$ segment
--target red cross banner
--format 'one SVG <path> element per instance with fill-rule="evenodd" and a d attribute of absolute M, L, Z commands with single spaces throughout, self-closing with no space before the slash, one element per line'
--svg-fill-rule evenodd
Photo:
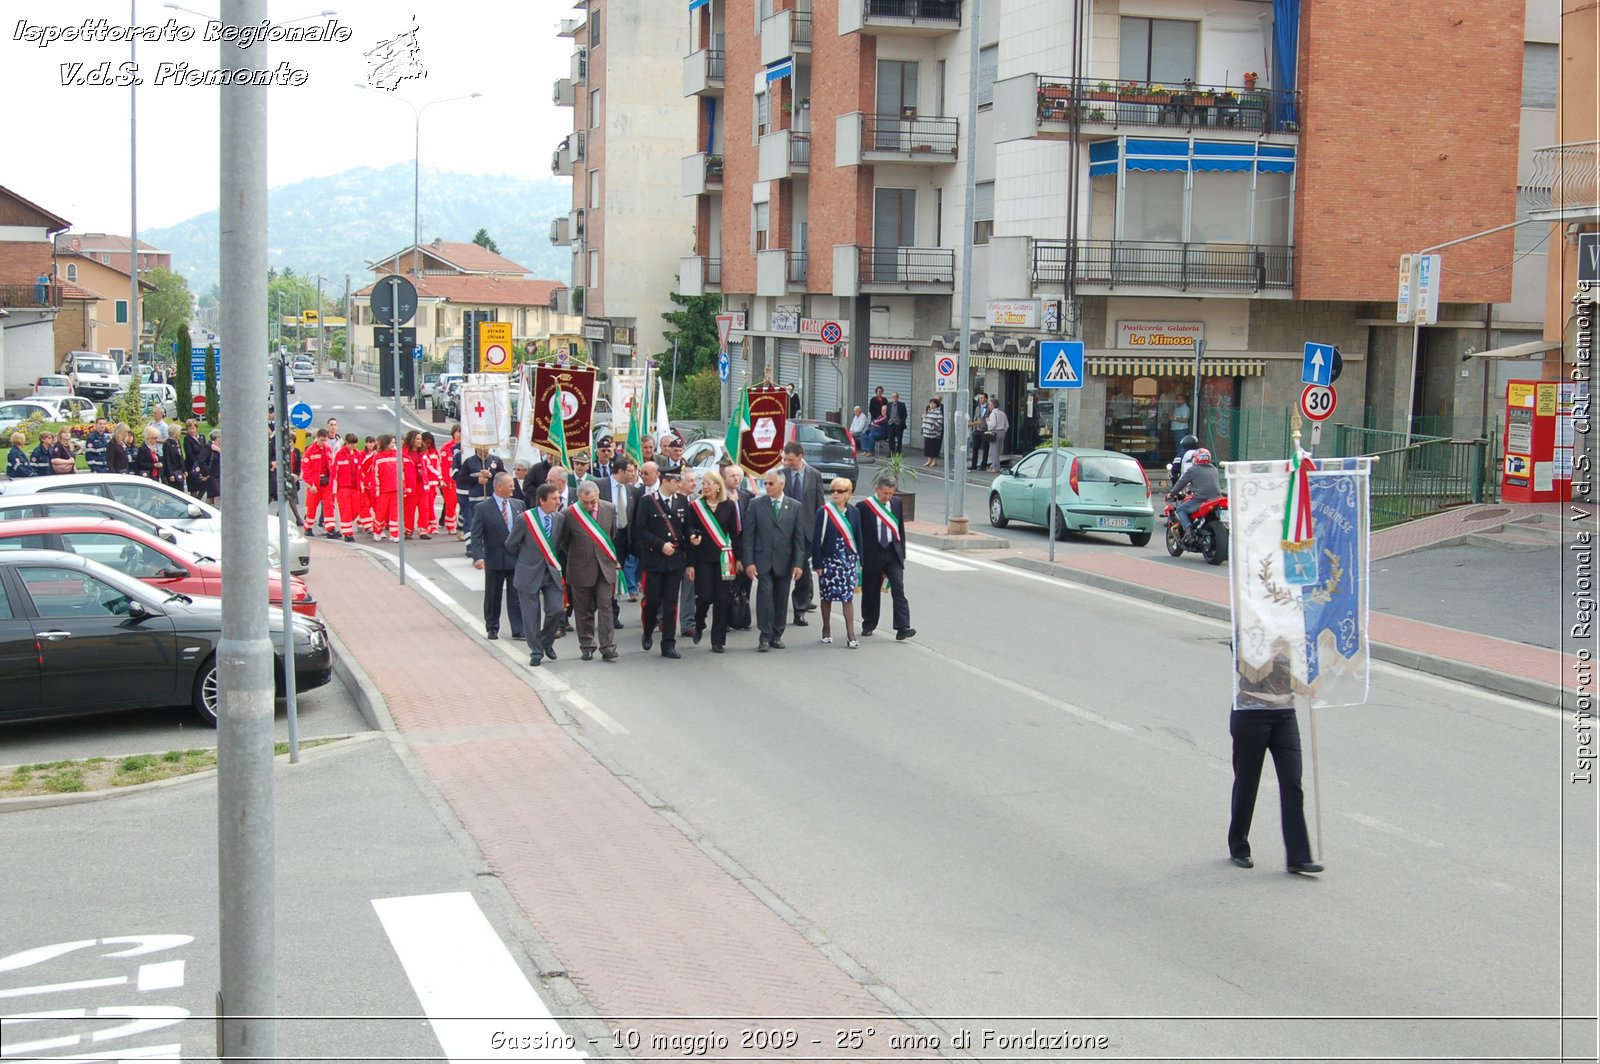
<path fill-rule="evenodd" d="M 786 389 L 774 386 L 760 386 L 749 389 L 749 427 L 743 434 L 740 450 L 741 465 L 751 473 L 760 474 L 780 464 L 784 445 L 789 393 Z"/>
<path fill-rule="evenodd" d="M 478 380 L 463 385 L 461 393 L 461 421 L 464 445 L 470 447 L 478 446 L 501 447 L 510 435 L 510 408 L 508 383 L 505 377 L 496 377 L 492 383 Z"/>
<path fill-rule="evenodd" d="M 535 367 L 533 380 L 532 443 L 536 448 L 557 455 L 561 448 L 551 440 L 551 425 L 552 411 L 558 409 L 562 412 L 564 433 L 569 452 L 587 451 L 590 443 L 597 372 L 592 367 L 541 364 Z"/>

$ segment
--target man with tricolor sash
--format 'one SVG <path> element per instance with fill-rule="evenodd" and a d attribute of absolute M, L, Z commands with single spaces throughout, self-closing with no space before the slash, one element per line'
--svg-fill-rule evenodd
<path fill-rule="evenodd" d="M 861 554 L 862 566 L 862 636 L 871 636 L 879 623 L 882 586 L 887 579 L 891 591 L 893 622 L 897 640 L 907 640 L 916 634 L 910 623 L 909 606 L 904 589 L 905 540 L 902 504 L 895 496 L 898 482 L 892 473 L 885 472 L 876 477 L 874 494 L 857 504 L 858 524 L 862 534 Z"/>
<path fill-rule="evenodd" d="M 599 484 L 585 480 L 579 485 L 577 502 L 564 514 L 566 518 L 558 545 L 565 556 L 573 613 L 582 659 L 589 662 L 598 648 L 603 660 L 611 662 L 619 657 L 614 640 L 614 604 L 621 557 L 616 541 L 616 506 L 600 498 Z"/>
<path fill-rule="evenodd" d="M 554 485 L 544 484 L 535 491 L 535 507 L 520 513 L 506 541 L 506 550 L 517 557 L 512 584 L 520 600 L 523 628 L 530 651 L 529 666 L 539 667 L 544 657 L 556 660 L 555 640 L 563 618 L 563 580 L 560 554 L 557 545 L 562 536 L 565 516 L 560 509 L 560 493 Z"/>

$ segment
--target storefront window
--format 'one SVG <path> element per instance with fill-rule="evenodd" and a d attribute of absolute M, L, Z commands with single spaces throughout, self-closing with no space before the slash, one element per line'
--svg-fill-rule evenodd
<path fill-rule="evenodd" d="M 1105 448 L 1130 455 L 1147 468 L 1157 468 L 1168 464 L 1176 455 L 1179 441 L 1196 427 L 1190 393 L 1192 380 L 1178 376 L 1114 376 L 1106 378 Z M 1202 379 L 1202 404 L 1199 435 L 1220 461 L 1233 456 L 1234 414 L 1238 404 L 1238 377 L 1207 377 Z"/>

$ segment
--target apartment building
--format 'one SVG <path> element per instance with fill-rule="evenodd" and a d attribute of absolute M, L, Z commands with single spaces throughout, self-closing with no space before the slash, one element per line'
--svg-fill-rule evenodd
<path fill-rule="evenodd" d="M 554 84 L 554 103 L 573 108 L 574 129 L 553 152 L 552 172 L 573 178 L 572 212 L 552 222 L 551 242 L 573 248 L 573 286 L 561 310 L 583 318 L 583 336 L 593 362 L 601 367 L 638 365 L 666 350 L 662 313 L 671 310 L 678 253 L 692 231 L 693 212 L 671 179 L 685 147 L 694 140 L 694 107 L 671 90 L 679 80 L 686 33 L 680 7 L 615 0 L 586 0 L 575 5 L 577 14 L 560 22 L 559 35 L 574 40 L 570 71 Z"/>
<path fill-rule="evenodd" d="M 691 5 L 684 91 L 699 103 L 696 151 L 683 162 L 684 195 L 696 206 L 695 244 L 680 266 L 680 292 L 718 292 L 737 319 L 734 374 L 798 384 L 808 415 L 847 411 L 881 382 L 920 408 L 932 393 L 935 357 L 959 347 L 971 34 L 979 45 L 973 290 L 974 386 L 1000 396 L 1014 424 L 1013 450 L 1029 446 L 1046 426 L 1034 371 L 1037 343 L 1050 338 L 1082 338 L 1089 352 L 1085 388 L 1067 395 L 1064 420 L 1075 443 L 1126 450 L 1155 466 L 1171 455 L 1192 408 L 1195 341 L 1206 341 L 1197 414 L 1202 433 L 1223 457 L 1284 447 L 1286 418 L 1299 399 L 1303 343 L 1337 343 L 1344 357 L 1337 422 L 1392 430 L 1421 415 L 1436 425 L 1477 424 L 1485 409 L 1486 360 L 1461 360 L 1490 346 L 1488 308 L 1512 302 L 1511 231 L 1446 249 L 1439 325 L 1422 329 L 1413 366 L 1411 328 L 1395 325 L 1398 256 L 1503 225 L 1516 217 L 1525 18 L 1484 0 L 1447 12 L 1415 11 L 1415 35 L 1388 32 L 1394 9 L 1370 0 L 1218 0 L 1201 10 L 1174 0 L 1081 0 L 1082 33 L 1074 40 L 1074 5 L 1053 0 L 985 0 L 975 21 L 972 0 L 843 0 L 813 8 L 803 0 L 706 0 Z M 838 321 L 849 339 L 839 350 L 818 340 L 822 322 Z M 1421 85 L 1402 72 L 1428 70 Z"/>
<path fill-rule="evenodd" d="M 131 239 L 127 236 L 102 233 L 61 234 L 55 238 L 56 252 L 61 255 L 79 254 L 126 274 L 130 273 L 133 256 Z M 139 269 L 143 271 L 158 268 L 172 269 L 171 252 L 159 249 L 143 241 L 137 241 Z"/>
<path fill-rule="evenodd" d="M 1551 71 L 1558 102 L 1545 140 L 1532 154 L 1530 216 L 1549 221 L 1548 289 L 1543 339 L 1565 349 L 1560 361 L 1548 358 L 1543 376 L 1569 378 L 1576 361 L 1576 322 L 1582 305 L 1574 301 L 1580 281 L 1590 281 L 1588 311 L 1591 327 L 1595 316 L 1596 285 L 1600 285 L 1600 81 L 1596 45 L 1600 38 L 1600 9 L 1586 0 L 1561 0 L 1558 54 L 1552 59 L 1559 73 Z M 1583 373 L 1588 380 L 1594 380 L 1593 362 Z"/>

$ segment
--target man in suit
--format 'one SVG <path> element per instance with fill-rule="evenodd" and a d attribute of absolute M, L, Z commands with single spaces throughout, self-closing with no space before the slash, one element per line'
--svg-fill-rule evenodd
<path fill-rule="evenodd" d="M 821 507 L 823 498 L 820 475 L 805 462 L 803 445 L 792 440 L 784 445 L 782 462 L 785 482 L 784 493 L 800 505 L 800 517 L 805 543 L 801 574 L 796 576 L 793 594 L 794 626 L 803 627 L 809 623 L 804 616 L 806 612 L 815 608 L 815 588 L 810 566 L 811 544 L 810 539 L 815 515 Z"/>
<path fill-rule="evenodd" d="M 529 666 L 539 667 L 543 658 L 556 659 L 555 638 L 563 617 L 563 596 L 564 582 L 561 567 L 561 554 L 557 546 L 562 534 L 564 519 L 556 491 L 549 485 L 543 485 L 536 491 L 534 508 L 522 512 L 506 540 L 505 549 L 517 559 L 511 584 L 516 592 L 530 653 Z"/>
<path fill-rule="evenodd" d="M 630 557 L 631 544 L 629 520 L 632 515 L 632 505 L 640 493 L 637 483 L 638 467 L 634 459 L 624 454 L 614 459 L 610 467 L 610 475 L 599 480 L 597 486 L 600 501 L 610 504 L 615 509 L 616 525 L 612 536 L 619 558 L 624 560 L 623 574 L 630 588 L 634 586 L 637 575 L 637 564 Z M 624 627 L 620 613 L 620 603 L 615 594 L 616 585 L 614 581 L 612 603 L 613 628 Z"/>
<path fill-rule="evenodd" d="M 614 641 L 613 615 L 619 559 L 622 555 L 620 544 L 616 542 L 616 520 L 618 511 L 613 504 L 600 498 L 600 485 L 586 480 L 578 487 L 578 502 L 566 516 L 559 545 L 566 558 L 570 592 L 582 659 L 589 662 L 598 648 L 604 661 L 616 661 L 618 654 Z"/>
<path fill-rule="evenodd" d="M 857 505 L 858 526 L 861 530 L 862 594 L 862 636 L 871 636 L 879 621 L 882 583 L 888 578 L 893 603 L 893 620 L 897 640 L 909 639 L 917 633 L 910 625 L 909 606 L 904 590 L 905 541 L 902 503 L 895 497 L 897 481 L 893 474 L 886 472 L 876 477 L 874 494 Z"/>
<path fill-rule="evenodd" d="M 770 648 L 785 649 L 782 639 L 791 581 L 800 579 L 809 549 L 810 518 L 802 519 L 800 504 L 784 493 L 785 477 L 778 469 L 770 469 L 764 476 L 765 495 L 748 502 L 744 516 L 740 557 L 746 560 L 746 574 L 757 586 L 756 613 L 760 636 L 758 651 L 764 652 Z"/>
<path fill-rule="evenodd" d="M 902 402 L 899 392 L 892 393 L 886 409 L 888 420 L 888 437 L 890 454 L 902 453 L 903 438 L 908 424 L 909 413 L 906 404 Z"/>
<path fill-rule="evenodd" d="M 538 487 L 548 482 L 549 474 L 554 464 L 548 457 L 543 457 L 537 462 L 532 464 L 523 478 L 522 489 L 524 496 L 529 499 L 535 499 Z"/>
<path fill-rule="evenodd" d="M 681 586 L 687 562 L 687 503 L 676 493 L 680 477 L 676 470 L 661 472 L 659 494 L 641 499 L 636 505 L 636 520 L 632 526 L 644 572 L 643 633 L 641 643 L 646 652 L 651 649 L 657 623 L 662 629 L 662 657 L 674 659 L 682 657 L 675 649 L 678 632 Z"/>
<path fill-rule="evenodd" d="M 512 581 L 518 558 L 506 550 L 506 543 L 523 508 L 512 497 L 513 475 L 502 470 L 493 479 L 493 495 L 477 504 L 472 516 L 470 550 L 474 568 L 485 573 L 484 614 L 487 639 L 497 640 L 505 589 Z M 522 638 L 523 618 L 518 594 L 512 592 L 508 606 L 513 638 Z"/>

